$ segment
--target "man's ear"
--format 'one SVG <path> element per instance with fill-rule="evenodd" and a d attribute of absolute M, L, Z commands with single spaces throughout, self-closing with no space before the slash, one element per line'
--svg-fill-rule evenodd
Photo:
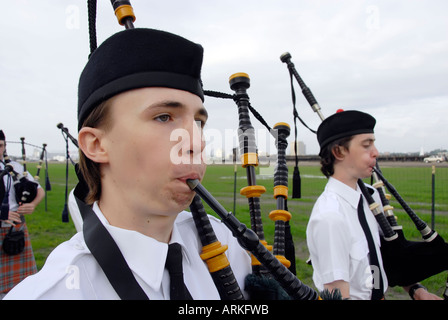
<path fill-rule="evenodd" d="M 336 145 L 331 149 L 331 151 L 336 160 L 343 160 L 347 152 L 347 150 L 344 146 Z"/>
<path fill-rule="evenodd" d="M 79 132 L 78 137 L 78 141 L 79 147 L 82 151 L 86 157 L 95 162 L 100 163 L 104 163 L 108 162 L 108 154 L 102 140 L 104 136 L 104 131 L 100 129 L 96 128 L 88 127 L 83 127 Z"/>

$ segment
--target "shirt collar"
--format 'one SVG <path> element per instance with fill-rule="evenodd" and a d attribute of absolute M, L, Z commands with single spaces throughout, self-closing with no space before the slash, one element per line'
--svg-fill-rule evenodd
<path fill-rule="evenodd" d="M 327 190 L 337 194 L 338 195 L 349 203 L 353 208 L 357 209 L 358 206 L 361 193 L 359 186 L 358 185 L 356 191 L 344 183 L 332 177 L 330 177 L 326 187 Z"/>
<path fill-rule="evenodd" d="M 191 259 L 189 258 L 189 254 L 191 254 L 182 237 L 182 233 L 180 232 L 178 224 L 180 223 L 179 220 L 179 216 L 181 215 L 178 215 L 174 223 L 171 237 L 170 241 L 170 245 L 172 243 L 178 243 L 182 246 L 183 262 L 185 264 L 190 264 Z"/>
<path fill-rule="evenodd" d="M 136 231 L 124 229 L 110 225 L 102 213 L 96 201 L 93 206 L 94 211 L 100 220 L 111 235 L 119 248 L 131 270 L 154 290 L 158 290 L 161 286 L 165 265 L 168 248 L 167 244 L 154 239 Z M 181 245 L 185 264 L 190 262 L 185 245 L 182 238 L 175 221 L 170 243 L 176 242 Z"/>

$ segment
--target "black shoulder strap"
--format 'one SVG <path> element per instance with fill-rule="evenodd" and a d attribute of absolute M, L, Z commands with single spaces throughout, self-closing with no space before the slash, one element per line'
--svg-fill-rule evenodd
<path fill-rule="evenodd" d="M 116 243 L 101 222 L 90 206 L 76 197 L 75 197 L 83 219 L 83 232 L 85 241 L 87 246 L 99 264 L 111 284 L 119 296 L 123 300 L 150 300 L 138 283 L 132 273 Z"/>

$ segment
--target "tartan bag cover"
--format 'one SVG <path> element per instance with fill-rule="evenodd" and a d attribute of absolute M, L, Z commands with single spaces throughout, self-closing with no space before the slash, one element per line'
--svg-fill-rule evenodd
<path fill-rule="evenodd" d="M 10 227 L 1 227 L 0 230 L 0 293 L 6 293 L 26 277 L 37 272 L 37 269 L 33 252 L 26 224 L 25 222 L 23 225 L 23 230 L 25 234 L 25 247 L 23 251 L 16 255 L 7 255 L 1 248 L 4 238 L 8 234 Z M 16 225 L 15 230 L 19 230 L 21 225 Z"/>

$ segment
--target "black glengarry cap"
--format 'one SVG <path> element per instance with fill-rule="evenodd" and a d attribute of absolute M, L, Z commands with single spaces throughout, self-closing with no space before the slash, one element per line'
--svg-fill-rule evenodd
<path fill-rule="evenodd" d="M 148 87 L 166 87 L 188 91 L 200 97 L 203 102 L 204 98 L 200 74 L 203 58 L 203 47 L 177 35 L 162 31 L 151 29 L 137 28 L 124 30 L 113 35 L 102 43 L 91 55 L 80 77 L 78 89 L 78 130 L 80 129 L 84 121 L 90 112 L 101 103 L 115 95 L 133 89 Z"/>
<path fill-rule="evenodd" d="M 341 111 L 340 111 L 325 119 L 320 125 L 317 131 L 317 137 L 320 147 L 320 151 L 319 155 L 321 155 L 323 149 L 331 143 L 339 139 L 359 134 L 374 133 L 374 129 L 376 122 L 375 118 L 366 113 L 354 110 Z"/>

